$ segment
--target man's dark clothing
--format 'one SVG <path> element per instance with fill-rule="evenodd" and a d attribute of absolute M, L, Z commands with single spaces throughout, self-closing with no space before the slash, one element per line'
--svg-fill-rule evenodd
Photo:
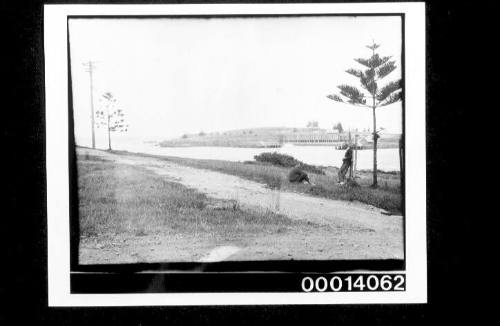
<path fill-rule="evenodd" d="M 304 181 L 310 182 L 307 174 L 299 168 L 298 167 L 294 167 L 290 172 L 288 176 L 289 181 L 291 182 L 295 182 L 300 183 Z"/>
<path fill-rule="evenodd" d="M 353 151 L 351 147 L 350 146 L 347 150 L 343 159 L 343 163 L 340 169 L 338 174 L 339 182 L 341 182 L 345 180 L 345 176 L 352 165 L 352 153 Z"/>

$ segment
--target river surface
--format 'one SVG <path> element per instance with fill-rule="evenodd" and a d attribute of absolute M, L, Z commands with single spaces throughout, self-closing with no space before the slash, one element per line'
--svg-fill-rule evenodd
<path fill-rule="evenodd" d="M 166 156 L 172 156 L 197 159 L 208 159 L 234 161 L 249 161 L 254 160 L 254 156 L 264 152 L 277 152 L 290 155 L 308 164 L 339 167 L 341 165 L 345 150 L 337 150 L 330 146 L 295 146 L 292 144 L 286 144 L 280 148 L 247 148 L 225 147 L 161 147 L 153 143 L 147 143 L 140 141 L 130 141 L 122 142 L 118 141 L 113 144 L 113 149 L 122 150 L 137 153 L 143 153 Z M 399 152 L 397 148 L 389 149 L 378 149 L 377 154 L 378 160 L 378 169 L 385 171 L 399 171 Z M 357 150 L 357 161 L 356 166 L 358 170 L 371 170 L 373 166 L 373 151 L 369 149 Z"/>

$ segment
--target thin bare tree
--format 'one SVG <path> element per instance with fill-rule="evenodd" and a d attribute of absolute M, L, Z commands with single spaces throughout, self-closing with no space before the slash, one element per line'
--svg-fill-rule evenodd
<path fill-rule="evenodd" d="M 112 150 L 111 139 L 112 133 L 117 132 L 128 132 L 128 124 L 125 123 L 125 116 L 123 110 L 116 107 L 116 99 L 111 92 L 105 92 L 99 100 L 102 108 L 101 110 L 96 111 L 97 125 L 98 129 L 101 126 L 105 127 L 107 131 L 108 141 L 108 150 Z"/>

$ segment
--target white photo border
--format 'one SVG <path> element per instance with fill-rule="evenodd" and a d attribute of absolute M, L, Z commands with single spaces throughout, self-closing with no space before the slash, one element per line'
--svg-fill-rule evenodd
<path fill-rule="evenodd" d="M 402 304 L 427 302 L 426 189 L 425 60 L 425 3 L 409 3 L 304 4 L 217 4 L 201 5 L 197 4 L 183 5 L 44 5 L 44 28 L 46 139 L 47 195 L 48 277 L 48 306 L 150 306 L 243 305 L 325 304 Z M 68 152 L 68 89 L 67 24 L 68 16 L 129 16 L 145 15 L 149 16 L 184 15 L 336 14 L 400 14 L 404 14 L 405 94 L 404 118 L 405 146 L 405 256 L 406 292 L 335 292 L 313 293 L 194 293 L 130 294 L 71 294 L 70 289 L 70 224 Z"/>

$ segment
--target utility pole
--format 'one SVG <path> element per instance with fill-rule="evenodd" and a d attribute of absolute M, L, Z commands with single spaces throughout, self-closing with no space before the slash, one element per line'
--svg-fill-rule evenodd
<path fill-rule="evenodd" d="M 90 82 L 90 96 L 91 116 L 91 121 L 92 141 L 92 148 L 95 149 L 95 132 L 94 111 L 93 90 L 93 69 L 95 69 L 95 62 L 94 62 L 90 60 L 86 62 L 82 64 L 86 67 L 86 72 L 90 73 L 89 74 Z"/>

